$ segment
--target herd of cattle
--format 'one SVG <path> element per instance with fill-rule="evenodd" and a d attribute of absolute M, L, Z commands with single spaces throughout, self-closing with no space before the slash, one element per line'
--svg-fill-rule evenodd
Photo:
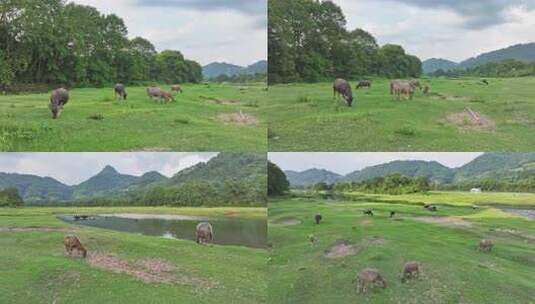
<path fill-rule="evenodd" d="M 422 86 L 419 81 L 415 79 L 407 80 L 396 79 L 391 81 L 390 86 L 390 94 L 395 97 L 399 100 L 404 97 L 407 99 L 412 99 L 417 88 L 421 91 L 426 95 L 429 93 L 430 87 L 427 85 Z M 350 84 L 347 80 L 338 78 L 334 81 L 333 86 L 333 92 L 334 98 L 342 96 L 346 101 L 348 106 L 351 107 L 354 99 L 352 89 Z M 365 88 L 371 89 L 372 83 L 370 80 L 362 80 L 357 84 L 356 89 Z"/>
<path fill-rule="evenodd" d="M 65 253 L 70 256 L 74 254 L 78 255 L 84 258 L 88 257 L 87 256 L 87 251 L 80 241 L 79 238 L 73 235 L 69 235 L 64 237 L 64 241 Z M 196 227 L 196 242 L 199 244 L 205 244 L 213 241 L 214 237 L 213 229 L 212 225 L 208 222 L 200 222 Z M 88 216 L 82 216 L 86 219 L 91 218 Z M 82 218 L 78 215 L 79 219 Z"/>
<path fill-rule="evenodd" d="M 385 280 L 378 269 L 372 268 L 366 268 L 358 274 L 356 279 L 357 285 L 357 292 L 364 293 L 370 289 L 377 287 L 386 288 L 387 284 Z M 417 278 L 421 273 L 421 264 L 416 261 L 411 261 L 404 264 L 401 277 L 401 282 L 404 283 L 413 278 Z M 479 242 L 478 251 L 483 252 L 491 252 L 494 243 L 488 239 L 483 239 Z M 316 214 L 314 217 L 314 221 L 318 226 L 324 217 L 320 214 Z M 436 206 L 432 205 L 424 205 L 424 208 L 431 212 L 435 212 L 438 210 Z M 312 244 L 316 244 L 317 238 L 311 234 L 308 237 L 308 241 Z M 362 211 L 364 215 L 374 216 L 372 209 L 367 209 Z M 390 210 L 390 218 L 395 217 L 395 212 Z"/>
<path fill-rule="evenodd" d="M 49 108 L 52 114 L 53 119 L 57 119 L 60 115 L 63 110 L 64 106 L 68 103 L 69 99 L 69 92 L 64 88 L 59 88 L 52 91 L 50 98 Z M 146 90 L 148 97 L 152 100 L 156 100 L 161 102 L 166 101 L 164 102 L 176 101 L 173 93 L 182 93 L 183 91 L 181 85 L 172 85 L 170 92 L 164 90 L 159 87 L 148 87 Z M 125 85 L 121 83 L 117 83 L 114 88 L 114 95 L 116 99 L 126 100 L 128 95 Z"/>

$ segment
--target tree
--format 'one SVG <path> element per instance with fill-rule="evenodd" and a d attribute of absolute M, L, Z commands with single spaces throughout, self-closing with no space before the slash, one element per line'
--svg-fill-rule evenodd
<path fill-rule="evenodd" d="M 0 191 L 0 207 L 20 207 L 24 204 L 23 200 L 20 196 L 18 191 L 17 188 L 12 187 L 1 190 Z"/>
<path fill-rule="evenodd" d="M 284 173 L 277 165 L 273 163 L 268 161 L 268 196 L 275 196 L 282 195 L 289 190 L 289 183 Z"/>

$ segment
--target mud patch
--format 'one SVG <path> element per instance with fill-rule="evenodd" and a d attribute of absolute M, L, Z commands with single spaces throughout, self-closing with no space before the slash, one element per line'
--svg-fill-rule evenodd
<path fill-rule="evenodd" d="M 258 121 L 256 117 L 255 116 L 251 114 L 247 114 L 240 111 L 241 112 L 227 113 L 220 114 L 217 116 L 218 120 L 219 120 L 227 124 L 244 125 L 257 125 Z"/>
<path fill-rule="evenodd" d="M 199 288 L 214 288 L 220 285 L 216 282 L 184 274 L 177 275 L 176 271 L 176 267 L 168 262 L 161 259 L 148 258 L 132 263 L 114 256 L 97 254 L 90 254 L 87 259 L 89 264 L 94 267 L 111 271 L 117 273 L 123 273 L 133 277 L 145 283 L 151 284 L 151 283 L 174 284 L 188 285 Z"/>
<path fill-rule="evenodd" d="M 336 259 L 357 254 L 359 251 L 360 253 L 360 248 L 350 244 L 346 241 L 342 241 L 341 243 L 336 244 L 330 248 L 325 252 L 324 256 L 329 259 Z"/>
<path fill-rule="evenodd" d="M 443 225 L 447 226 L 460 227 L 472 227 L 473 225 L 471 222 L 464 220 L 460 218 L 452 217 L 433 217 L 423 216 L 421 217 L 417 217 L 413 218 L 414 220 L 427 223 Z"/>
<path fill-rule="evenodd" d="M 0 232 L 71 232 L 78 231 L 78 229 L 76 228 L 61 228 L 41 227 L 20 227 L 12 228 L 0 227 Z"/>
<path fill-rule="evenodd" d="M 286 218 L 282 218 L 272 221 L 272 225 L 273 224 L 284 226 L 288 226 L 297 225 L 302 223 L 302 221 L 296 218 L 290 217 L 284 217 Z"/>
<path fill-rule="evenodd" d="M 198 97 L 203 100 L 212 102 L 217 104 L 228 105 L 238 105 L 242 104 L 242 101 L 238 100 L 228 99 L 219 99 L 214 97 L 202 96 L 202 95 Z"/>
<path fill-rule="evenodd" d="M 457 127 L 462 130 L 488 131 L 492 131 L 495 130 L 496 126 L 495 122 L 491 119 L 487 117 L 476 112 L 462 111 L 464 112 L 455 113 L 447 115 L 446 122 Z"/>

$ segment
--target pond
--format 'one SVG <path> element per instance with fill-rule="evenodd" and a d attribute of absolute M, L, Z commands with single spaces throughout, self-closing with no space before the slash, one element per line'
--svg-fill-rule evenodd
<path fill-rule="evenodd" d="M 176 239 L 195 240 L 196 225 L 200 222 L 208 221 L 212 224 L 214 232 L 214 238 L 213 243 L 221 245 L 235 245 L 256 248 L 265 248 L 267 240 L 267 221 L 264 219 L 252 219 L 232 218 L 228 217 L 222 218 L 213 218 L 192 216 L 170 215 L 126 214 L 102 214 L 81 217 L 72 215 L 62 215 L 57 218 L 69 223 L 126 232 Z"/>
<path fill-rule="evenodd" d="M 527 218 L 531 220 L 535 220 L 535 209 L 530 209 L 510 208 L 502 207 L 498 209 L 500 209 L 505 212 L 511 213 L 512 214 L 521 216 Z"/>

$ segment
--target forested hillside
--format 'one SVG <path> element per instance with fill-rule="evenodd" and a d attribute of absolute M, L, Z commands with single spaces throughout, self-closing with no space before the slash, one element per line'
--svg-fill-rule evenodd
<path fill-rule="evenodd" d="M 128 31 L 122 19 L 115 14 L 105 15 L 93 7 L 75 4 L 60 0 L 2 0 L 0 7 L 0 83 L 6 90 L 12 85 L 24 83 L 37 83 L 70 86 L 99 86 L 119 82 L 126 83 L 148 81 L 154 81 L 170 83 L 197 82 L 202 79 L 202 67 L 197 63 L 187 59 L 177 50 L 166 50 L 158 53 L 151 42 L 141 37 L 128 39 L 127 35 Z"/>
<path fill-rule="evenodd" d="M 0 173 L 0 189 L 16 188 L 27 205 L 140 205 L 213 206 L 240 205 L 264 205 L 267 195 L 267 161 L 265 155 L 240 153 L 221 153 L 205 163 L 201 163 L 176 173 L 173 177 L 168 178 L 156 172 L 148 172 L 140 176 L 122 174 L 112 167 L 107 166 L 99 173 L 78 185 L 68 186 L 52 178 L 27 175 Z"/>
<path fill-rule="evenodd" d="M 421 73 L 421 62 L 417 57 L 406 54 L 401 46 L 388 44 L 380 47 L 371 34 L 361 29 L 346 30 L 346 19 L 340 7 L 330 1 L 300 0 L 287 1 L 283 0 L 269 0 L 268 5 L 268 54 L 269 58 L 268 77 L 270 83 L 307 82 L 315 82 L 325 80 L 330 81 L 338 77 L 349 79 L 356 79 L 366 76 L 377 75 L 391 78 L 418 77 Z"/>

